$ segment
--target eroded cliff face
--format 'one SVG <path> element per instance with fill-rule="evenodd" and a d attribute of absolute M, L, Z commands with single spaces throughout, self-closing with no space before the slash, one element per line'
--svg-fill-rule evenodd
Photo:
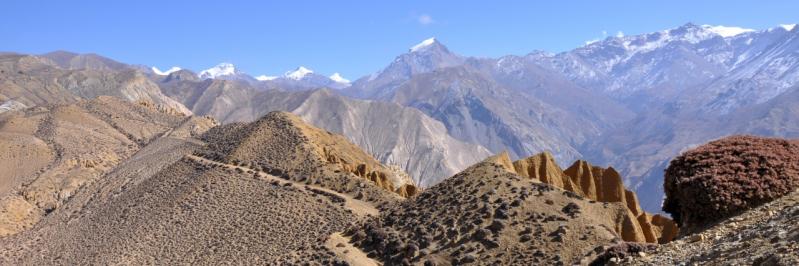
<path fill-rule="evenodd" d="M 620 174 L 612 167 L 602 168 L 581 160 L 575 162 L 564 171 L 559 167 L 550 153 L 546 152 L 537 155 L 519 160 L 512 163 L 512 170 L 519 175 L 538 180 L 595 201 L 602 202 L 619 202 L 627 207 L 628 213 L 622 220 L 617 221 L 615 231 L 620 234 L 625 241 L 656 243 L 667 243 L 676 237 L 678 229 L 676 223 L 669 219 L 660 215 L 652 215 L 644 212 L 641 208 L 636 194 L 625 188 Z"/>
<path fill-rule="evenodd" d="M 371 181 L 379 187 L 396 193 L 404 197 L 409 197 L 415 195 L 418 190 L 414 184 L 410 181 L 410 177 L 400 169 L 396 167 L 389 167 L 377 164 L 368 159 L 363 161 L 353 160 L 349 160 L 352 154 L 344 153 L 339 153 L 333 150 L 323 148 L 323 157 L 327 162 L 335 165 L 347 172 Z"/>
<path fill-rule="evenodd" d="M 368 179 L 380 187 L 398 194 L 404 197 L 412 196 L 416 194 L 416 189 L 410 176 L 397 167 L 391 167 L 382 164 L 357 146 L 351 143 L 344 137 L 309 125 L 297 116 L 286 112 L 282 113 L 286 119 L 290 120 L 292 125 L 298 128 L 300 133 L 304 135 L 311 145 L 312 151 L 321 159 L 328 163 L 336 165 L 345 171 L 356 175 L 362 178 Z"/>

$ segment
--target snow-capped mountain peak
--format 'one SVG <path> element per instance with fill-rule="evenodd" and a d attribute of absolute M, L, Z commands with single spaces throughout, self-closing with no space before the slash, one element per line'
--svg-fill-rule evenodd
<path fill-rule="evenodd" d="M 711 25 L 702 25 L 702 28 L 709 31 L 726 38 L 749 32 L 753 32 L 756 30 L 751 29 L 736 27 L 732 27 L 720 25 L 715 26 Z"/>
<path fill-rule="evenodd" d="M 335 73 L 329 77 L 332 80 L 337 83 L 340 83 L 349 84 L 350 82 L 351 81 L 341 76 L 340 73 Z"/>
<path fill-rule="evenodd" d="M 259 81 L 269 81 L 274 80 L 278 78 L 277 76 L 273 76 L 261 75 L 254 78 Z"/>
<path fill-rule="evenodd" d="M 154 66 L 150 68 L 155 74 L 160 75 L 168 75 L 174 72 L 181 70 L 181 68 L 176 66 L 174 66 L 166 71 L 162 71 L 156 67 Z"/>
<path fill-rule="evenodd" d="M 302 66 L 299 67 L 293 71 L 285 72 L 284 77 L 295 80 L 299 80 L 301 79 L 307 75 L 313 73 L 313 71 Z"/>
<path fill-rule="evenodd" d="M 798 24 L 781 24 L 780 27 L 781 27 L 787 31 L 792 31 L 795 27 Z"/>
<path fill-rule="evenodd" d="M 434 36 L 431 38 L 427 39 L 417 44 L 410 48 L 410 52 L 416 52 L 421 50 L 432 45 L 437 42 Z"/>
<path fill-rule="evenodd" d="M 226 76 L 235 74 L 236 70 L 234 65 L 230 63 L 221 63 L 216 66 L 209 69 L 204 70 L 199 73 L 199 77 L 204 79 L 209 78 L 213 79 L 222 76 Z"/>

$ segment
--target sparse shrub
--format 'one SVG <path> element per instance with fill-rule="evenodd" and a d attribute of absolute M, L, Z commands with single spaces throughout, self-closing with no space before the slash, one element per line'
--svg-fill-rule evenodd
<path fill-rule="evenodd" d="M 663 210 L 668 213 L 685 229 L 690 230 L 705 226 L 780 197 L 794 190 L 799 184 L 799 143 L 782 139 L 764 138 L 749 136 L 734 136 L 711 142 L 683 154 L 672 160 L 666 172 L 664 186 L 666 195 Z"/>
<path fill-rule="evenodd" d="M 613 258 L 623 259 L 627 257 L 633 256 L 637 256 L 641 252 L 650 252 L 654 251 L 658 246 L 654 244 L 645 243 L 629 242 L 622 242 L 608 248 L 593 261 L 588 265 L 607 265 L 609 261 Z"/>

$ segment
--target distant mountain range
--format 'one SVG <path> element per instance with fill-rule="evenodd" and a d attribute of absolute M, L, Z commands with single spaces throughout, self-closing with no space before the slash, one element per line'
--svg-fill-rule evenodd
<path fill-rule="evenodd" d="M 495 153 L 506 149 L 516 158 L 544 150 L 550 150 L 561 163 L 580 157 L 619 168 L 627 183 L 637 189 L 645 210 L 658 211 L 662 197 L 661 178 L 668 161 L 682 150 L 708 140 L 735 133 L 750 133 L 770 136 L 799 137 L 796 127 L 797 102 L 790 100 L 796 95 L 799 72 L 799 33 L 792 24 L 761 30 L 689 24 L 675 28 L 643 35 L 610 37 L 573 50 L 556 54 L 537 51 L 524 56 L 507 56 L 495 59 L 461 57 L 451 52 L 435 39 L 426 40 L 398 57 L 384 69 L 357 81 L 341 93 L 354 97 L 394 102 L 419 109 L 444 123 L 454 137 L 468 142 L 479 143 Z"/>
<path fill-rule="evenodd" d="M 305 67 L 301 66 L 280 76 L 272 76 L 262 75 L 253 77 L 239 70 L 232 63 L 221 63 L 211 68 L 201 71 L 197 76 L 201 79 L 213 79 L 236 80 L 244 81 L 256 87 L 267 89 L 302 90 L 321 88 L 327 88 L 340 89 L 351 86 L 350 81 L 341 76 L 338 72 L 328 77 L 318 74 L 312 70 Z M 181 69 L 173 66 L 172 71 L 157 73 L 155 74 L 166 75 Z"/>
<path fill-rule="evenodd" d="M 249 122 L 273 110 L 289 111 L 320 127 L 343 135 L 382 162 L 400 166 L 423 188 L 434 184 L 493 153 L 507 151 L 513 160 L 548 150 L 559 164 L 565 164 L 580 158 L 615 167 L 637 193 L 644 209 L 657 212 L 662 198 L 662 172 L 671 158 L 686 148 L 730 134 L 740 133 L 799 138 L 799 32 L 793 24 L 762 30 L 689 24 L 675 28 L 641 35 L 610 37 L 558 54 L 536 51 L 526 55 L 511 55 L 498 58 L 476 58 L 455 54 L 434 37 L 423 41 L 397 57 L 383 69 L 351 82 L 337 73 L 327 77 L 302 66 L 279 76 L 250 76 L 227 62 L 197 73 L 176 67 L 165 71 L 153 67 L 123 64 L 95 54 L 77 54 L 60 51 L 36 56 L 0 53 L 0 112 L 52 103 L 70 103 L 107 94 L 131 101 L 146 100 L 185 114 L 210 115 L 225 123 Z"/>

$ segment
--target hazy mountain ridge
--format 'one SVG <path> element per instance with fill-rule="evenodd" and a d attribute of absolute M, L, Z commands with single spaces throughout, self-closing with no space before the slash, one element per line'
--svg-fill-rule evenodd
<path fill-rule="evenodd" d="M 437 40 L 431 38 L 422 46 L 399 56 L 387 67 L 376 73 L 358 80 L 352 86 L 341 91 L 346 95 L 377 100 L 394 102 L 419 109 L 444 123 L 453 136 L 464 141 L 479 144 L 496 153 L 507 149 L 513 158 L 519 158 L 545 150 L 553 151 L 558 160 L 563 163 L 582 157 L 576 147 L 606 129 L 633 116 L 626 108 L 604 95 L 582 88 L 555 72 L 538 66 L 519 57 L 509 56 L 498 59 L 474 58 L 464 57 L 453 53 Z"/>
<path fill-rule="evenodd" d="M 177 78 L 184 71 L 179 71 L 163 79 L 160 83 L 166 94 L 183 103 L 195 113 L 210 115 L 225 123 L 253 121 L 271 111 L 288 111 L 296 114 L 315 126 L 343 135 L 382 162 L 398 166 L 410 174 L 418 185 L 425 187 L 432 185 L 491 154 L 482 146 L 459 141 L 451 137 L 445 127 L 439 122 L 414 109 L 391 103 L 357 100 L 338 95 L 330 90 L 313 90 L 297 91 L 267 90 L 257 89 L 242 82 L 223 80 L 189 80 Z"/>
<path fill-rule="evenodd" d="M 119 63 L 112 60 L 95 55 L 80 55 L 58 52 L 40 56 L 12 54 L 0 56 L 0 88 L 0 100 L 12 99 L 29 107 L 38 105 L 62 103 L 73 103 L 83 99 L 91 99 L 101 96 L 113 96 L 130 101 L 147 101 L 165 106 L 185 114 L 192 114 L 183 105 L 162 93 L 160 87 L 149 80 L 146 75 L 133 68 L 123 66 Z M 63 68 L 46 56 L 60 55 L 55 59 L 62 60 L 67 68 Z"/>

